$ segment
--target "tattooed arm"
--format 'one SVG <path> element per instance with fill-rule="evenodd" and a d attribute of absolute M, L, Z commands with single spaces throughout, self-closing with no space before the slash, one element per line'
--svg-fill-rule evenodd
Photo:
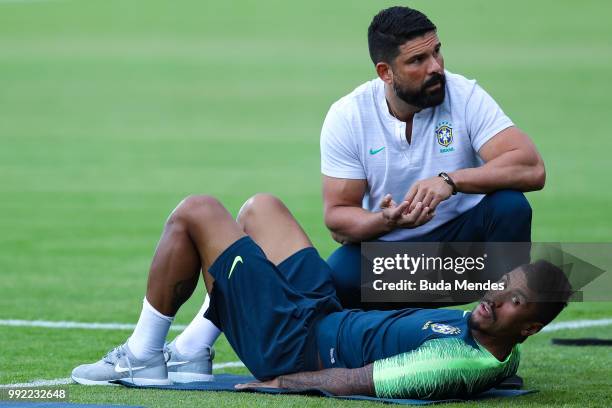
<path fill-rule="evenodd" d="M 373 380 L 373 364 L 354 369 L 338 368 L 326 369 L 318 371 L 304 372 L 280 376 L 272 380 L 264 382 L 257 382 L 237 385 L 236 388 L 240 389 L 264 387 L 269 388 L 284 388 L 296 390 L 319 389 L 329 392 L 335 395 L 366 395 L 371 396 L 375 395 Z"/>

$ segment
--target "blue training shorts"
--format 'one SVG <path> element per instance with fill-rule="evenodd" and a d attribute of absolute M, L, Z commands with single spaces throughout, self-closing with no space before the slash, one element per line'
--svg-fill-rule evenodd
<path fill-rule="evenodd" d="M 285 374 L 318 369 L 318 357 L 314 329 L 316 321 L 330 313 L 341 310 L 331 279 L 331 270 L 315 249 L 311 247 L 300 250 L 276 266 L 267 259 L 263 251 L 250 237 L 246 236 L 233 243 L 217 258 L 209 270 L 215 281 L 211 295 L 210 306 L 205 316 L 224 332 L 229 342 L 241 360 L 257 379 L 264 380 Z"/>

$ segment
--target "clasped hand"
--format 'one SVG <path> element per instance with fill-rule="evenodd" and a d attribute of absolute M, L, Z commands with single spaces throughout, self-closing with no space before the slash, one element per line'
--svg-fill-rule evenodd
<path fill-rule="evenodd" d="M 416 182 L 410 189 L 402 202 L 398 205 L 388 193 L 382 200 L 380 205 L 384 221 L 390 229 L 401 228 L 414 228 L 429 222 L 435 215 L 435 210 L 439 203 L 449 198 L 452 194 L 452 187 L 439 177 L 433 177 Z"/>
<path fill-rule="evenodd" d="M 429 207 L 430 211 L 434 211 L 439 203 L 449 198 L 453 192 L 453 188 L 440 177 L 436 176 L 415 182 L 405 196 L 404 201 L 409 203 L 408 208 L 408 212 L 412 212 L 416 207 L 417 203 L 421 203 L 425 207 Z"/>

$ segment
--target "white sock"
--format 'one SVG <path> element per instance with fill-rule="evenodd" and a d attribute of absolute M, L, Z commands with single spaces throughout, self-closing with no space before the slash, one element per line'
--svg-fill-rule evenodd
<path fill-rule="evenodd" d="M 133 333 L 127 342 L 130 350 L 137 359 L 142 360 L 148 360 L 156 354 L 162 351 L 168 331 L 175 317 L 165 316 L 156 310 L 148 301 L 145 296 L 143 302 L 143 306 L 141 314 Z"/>
<path fill-rule="evenodd" d="M 179 353 L 189 356 L 195 354 L 203 349 L 207 346 L 212 346 L 221 333 L 221 331 L 209 320 L 203 316 L 209 306 L 210 302 L 208 294 L 201 308 L 195 317 L 179 336 L 175 340 L 175 345 Z"/>

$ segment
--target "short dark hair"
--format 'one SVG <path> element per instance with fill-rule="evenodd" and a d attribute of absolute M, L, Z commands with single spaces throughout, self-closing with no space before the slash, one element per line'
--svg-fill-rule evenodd
<path fill-rule="evenodd" d="M 562 269 L 545 260 L 539 260 L 533 263 L 523 265 L 519 268 L 525 273 L 528 288 L 536 294 L 536 298 L 535 302 L 538 303 L 537 312 L 537 317 L 540 322 L 545 325 L 549 323 L 567 306 L 569 299 L 573 293 L 571 285 L 566 275 Z"/>
<path fill-rule="evenodd" d="M 436 30 L 436 26 L 429 20 L 427 16 L 419 11 L 406 7 L 395 6 L 380 11 L 373 19 L 368 29 L 368 44 L 370 56 L 374 64 L 381 62 L 390 63 L 399 53 L 399 47 L 407 41 L 420 36 L 428 32 Z"/>

